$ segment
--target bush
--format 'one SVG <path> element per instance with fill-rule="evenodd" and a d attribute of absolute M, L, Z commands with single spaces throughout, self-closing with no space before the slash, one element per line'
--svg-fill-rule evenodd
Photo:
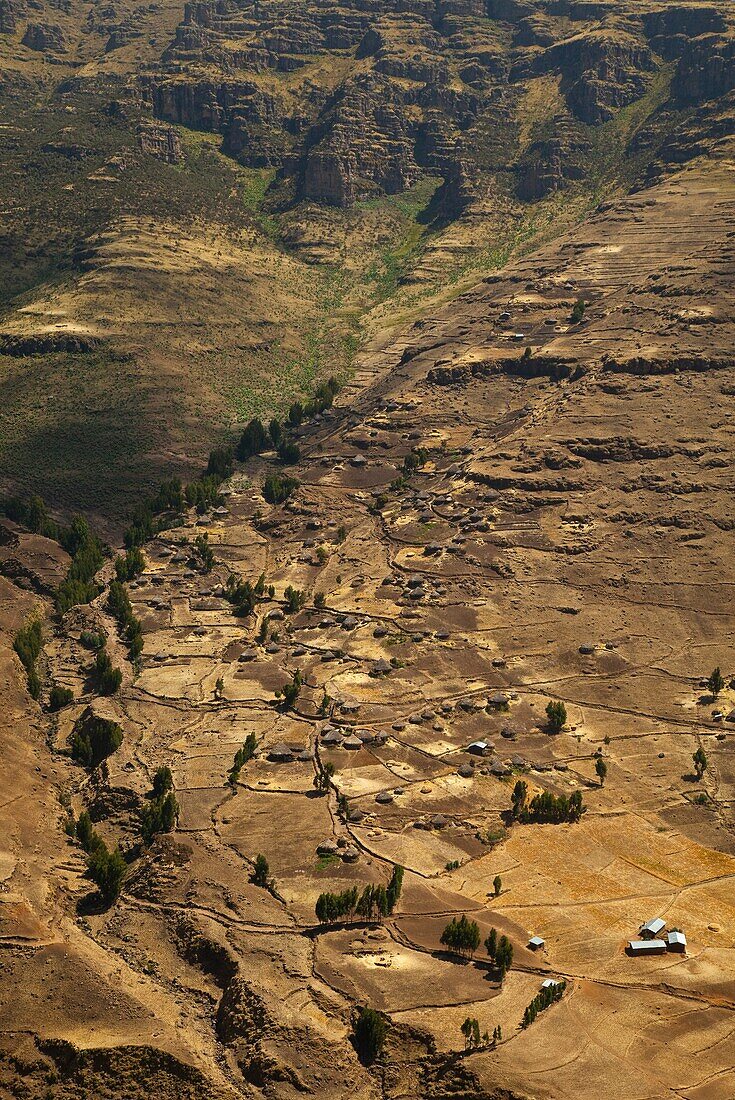
<path fill-rule="evenodd" d="M 49 707 L 51 711 L 57 711 L 73 702 L 73 691 L 66 687 L 54 683 L 51 689 L 49 699 Z"/>
<path fill-rule="evenodd" d="M 97 650 L 103 647 L 106 643 L 106 636 L 101 632 L 87 630 L 83 630 L 80 635 L 80 643 L 85 648 L 93 650 Z"/>

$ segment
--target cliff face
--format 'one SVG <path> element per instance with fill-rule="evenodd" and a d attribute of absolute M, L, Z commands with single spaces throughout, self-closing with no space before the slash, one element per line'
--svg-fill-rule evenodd
<path fill-rule="evenodd" d="M 717 7 L 661 6 L 642 11 L 609 4 L 510 3 L 505 0 L 405 0 L 350 0 L 343 4 L 208 0 L 188 5 L 157 70 L 145 76 L 145 100 L 159 117 L 221 134 L 224 149 L 248 166 L 272 166 L 291 181 L 290 191 L 303 198 L 340 206 L 409 189 L 424 168 L 456 176 L 468 160 L 487 170 L 502 167 L 487 133 L 488 115 L 494 115 L 494 136 L 510 159 L 530 167 L 530 178 L 520 175 L 518 194 L 532 201 L 580 176 L 574 153 L 564 141 L 544 148 L 544 135 L 531 133 L 525 149 L 519 141 L 525 120 L 519 106 L 540 79 L 557 79 L 562 95 L 557 121 L 595 128 L 613 120 L 619 111 L 646 97 L 657 74 L 676 60 L 675 103 L 699 103 L 732 88 L 732 37 L 727 15 Z"/>

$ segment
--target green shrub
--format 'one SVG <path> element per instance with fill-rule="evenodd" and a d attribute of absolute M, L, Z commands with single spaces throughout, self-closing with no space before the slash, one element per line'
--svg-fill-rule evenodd
<path fill-rule="evenodd" d="M 54 683 L 51 689 L 49 699 L 49 707 L 51 711 L 57 711 L 73 702 L 73 691 L 66 687 Z"/>

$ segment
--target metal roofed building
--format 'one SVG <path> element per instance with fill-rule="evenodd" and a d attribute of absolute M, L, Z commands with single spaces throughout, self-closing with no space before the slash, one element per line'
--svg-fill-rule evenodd
<path fill-rule="evenodd" d="M 652 938 L 651 939 L 631 940 L 628 947 L 629 952 L 634 955 L 655 954 L 665 953 L 667 950 L 667 945 L 666 941 L 660 939 Z"/>
<path fill-rule="evenodd" d="M 533 950 L 539 950 L 545 946 L 545 942 L 543 938 L 536 935 L 531 937 L 528 943 L 528 947 Z"/>
<path fill-rule="evenodd" d="M 640 933 L 643 938 L 656 938 L 665 927 L 666 922 L 661 918 L 654 918 L 642 925 L 640 929 Z"/>
<path fill-rule="evenodd" d="M 668 950 L 684 952 L 686 951 L 687 943 L 686 936 L 683 932 L 674 930 L 669 932 L 667 936 L 667 944 Z"/>

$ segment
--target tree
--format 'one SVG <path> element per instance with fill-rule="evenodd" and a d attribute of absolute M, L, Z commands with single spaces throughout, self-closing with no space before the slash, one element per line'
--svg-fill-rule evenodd
<path fill-rule="evenodd" d="M 387 889 L 388 914 L 392 913 L 401 895 L 404 872 L 404 868 L 399 865 L 394 865 L 391 877 Z"/>
<path fill-rule="evenodd" d="M 110 906 L 119 896 L 121 886 L 127 872 L 127 865 L 117 846 L 111 853 L 102 840 L 98 840 L 98 843 L 93 846 L 88 857 L 88 864 L 90 877 L 97 887 L 103 902 Z"/>
<path fill-rule="evenodd" d="M 292 709 L 295 705 L 300 693 L 302 685 L 301 671 L 297 669 L 293 675 L 292 681 L 276 691 L 276 699 L 282 699 L 283 708 L 286 710 Z"/>
<path fill-rule="evenodd" d="M 244 461 L 253 455 L 259 454 L 269 447 L 269 437 L 262 423 L 258 418 L 254 418 L 248 423 L 243 431 L 237 446 L 236 451 L 238 460 Z"/>
<path fill-rule="evenodd" d="M 272 442 L 275 447 L 277 447 L 282 437 L 282 428 L 280 422 L 274 417 L 270 422 L 269 427 L 269 431 Z"/>
<path fill-rule="evenodd" d="M 567 712 L 564 703 L 560 701 L 550 701 L 546 708 L 546 712 L 548 720 L 548 729 L 553 734 L 557 734 L 561 731 L 567 720 Z"/>
<path fill-rule="evenodd" d="M 597 756 L 595 763 L 595 771 L 600 781 L 600 787 L 604 786 L 605 780 L 608 772 L 608 768 L 606 763 L 602 756 Z"/>
<path fill-rule="evenodd" d="M 268 861 L 264 855 L 258 854 L 254 862 L 254 866 L 251 878 L 252 883 L 257 886 L 264 888 L 268 888 L 270 884 L 269 875 L 270 874 Z"/>
<path fill-rule="evenodd" d="M 515 820 L 519 817 L 525 805 L 528 791 L 527 783 L 520 778 L 516 783 L 511 797 L 512 803 L 512 815 Z"/>
<path fill-rule="evenodd" d="M 480 1042 L 480 1034 L 479 1023 L 477 1019 L 469 1017 L 459 1026 L 465 1042 L 465 1051 L 473 1048 L 479 1046 Z"/>
<path fill-rule="evenodd" d="M 154 775 L 152 786 L 152 793 L 155 798 L 159 798 L 166 794 L 173 789 L 173 776 L 170 767 L 165 765 L 158 767 Z"/>
<path fill-rule="evenodd" d="M 502 885 L 502 880 L 500 875 L 496 875 L 493 881 L 494 896 L 498 897 L 501 891 Z"/>
<path fill-rule="evenodd" d="M 701 780 L 708 765 L 708 760 L 704 750 L 700 745 L 693 755 L 693 761 L 696 775 L 698 780 Z"/>
<path fill-rule="evenodd" d="M 87 852 L 91 850 L 94 831 L 89 813 L 85 808 L 81 813 L 76 823 L 76 836 L 82 848 Z"/>
<path fill-rule="evenodd" d="M 387 1033 L 387 1023 L 382 1014 L 368 1007 L 363 1007 L 355 1023 L 353 1032 L 355 1046 L 362 1060 L 368 1064 L 373 1062 L 383 1049 Z"/>
<path fill-rule="evenodd" d="M 491 959 L 494 963 L 497 949 L 498 936 L 496 927 L 492 927 L 488 935 L 485 940 L 485 947 L 490 959 Z"/>
<path fill-rule="evenodd" d="M 713 670 L 708 679 L 708 687 L 713 697 L 716 699 L 725 686 L 725 680 L 721 673 L 720 667 L 718 666 Z"/>
<path fill-rule="evenodd" d="M 586 301 L 582 298 L 579 298 L 573 307 L 569 319 L 571 324 L 576 324 L 580 323 L 584 316 L 587 305 Z"/>
<path fill-rule="evenodd" d="M 501 935 L 498 941 L 495 956 L 495 963 L 500 973 L 501 983 L 512 964 L 513 956 L 513 947 L 506 935 Z"/>

